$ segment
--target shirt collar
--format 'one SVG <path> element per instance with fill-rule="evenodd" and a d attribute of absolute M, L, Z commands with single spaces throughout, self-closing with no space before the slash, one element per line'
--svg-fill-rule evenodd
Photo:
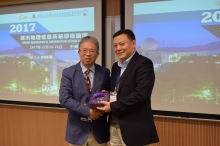
<path fill-rule="evenodd" d="M 118 66 L 122 68 L 125 67 L 127 67 L 128 64 L 133 56 L 134 56 L 135 52 L 128 58 L 128 59 L 124 61 L 120 60 L 118 62 Z"/>
<path fill-rule="evenodd" d="M 80 62 L 80 65 L 82 69 L 83 73 L 87 70 L 87 68 L 83 66 L 82 62 Z M 89 68 L 94 74 L 95 72 L 95 68 L 94 63 L 91 68 Z"/>

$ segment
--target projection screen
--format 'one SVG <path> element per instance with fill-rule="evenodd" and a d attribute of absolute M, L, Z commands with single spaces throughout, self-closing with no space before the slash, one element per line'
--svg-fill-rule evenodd
<path fill-rule="evenodd" d="M 103 59 L 102 53 L 104 38 L 103 28 L 104 24 L 102 8 L 103 8 L 103 4 L 102 0 L 75 0 L 73 1 L 53 2 L 26 4 L 22 5 L 6 6 L 0 8 L 0 70 L 0 101 L 4 103 L 35 103 L 56 104 L 60 103 L 58 99 L 60 82 L 62 71 L 63 69 L 79 62 L 78 51 L 78 43 L 82 37 L 89 35 L 95 36 L 99 40 L 100 46 L 99 56 L 96 62 L 102 66 Z"/>
<path fill-rule="evenodd" d="M 152 96 L 152 109 L 158 111 L 170 111 L 188 113 L 208 114 L 216 116 L 220 115 L 220 1 L 212 0 L 201 0 L 197 1 L 187 0 L 131 0 L 127 1 L 125 0 L 125 27 L 133 30 L 136 36 L 136 50 L 141 54 L 149 58 L 153 61 L 156 76 L 156 80 Z"/>

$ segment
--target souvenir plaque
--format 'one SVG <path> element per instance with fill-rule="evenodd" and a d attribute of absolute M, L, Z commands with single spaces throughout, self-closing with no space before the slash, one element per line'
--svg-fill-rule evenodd
<path fill-rule="evenodd" d="M 92 108 L 101 107 L 105 106 L 99 102 L 104 101 L 109 101 L 109 93 L 107 92 L 96 92 L 96 94 L 95 92 L 89 102 L 89 106 Z"/>

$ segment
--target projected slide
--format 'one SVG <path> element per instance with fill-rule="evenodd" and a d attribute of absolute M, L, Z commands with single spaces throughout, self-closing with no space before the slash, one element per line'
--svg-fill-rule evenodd
<path fill-rule="evenodd" d="M 201 1 L 181 0 L 172 0 L 170 1 L 163 1 L 139 3 L 133 5 L 134 12 L 133 25 L 133 29 L 135 33 L 137 42 L 137 51 L 141 54 L 153 60 L 156 77 L 156 81 L 152 99 L 153 109 L 158 110 L 178 111 L 189 112 L 220 114 L 220 1 L 200 0 Z"/>
<path fill-rule="evenodd" d="M 95 18 L 94 7 L 82 7 L 80 8 L 72 8 L 55 10 L 39 11 L 17 13 L 5 14 L 0 14 L 0 83 L 0 93 L 1 99 L 7 100 L 10 99 L 21 101 L 30 101 L 29 97 L 40 95 L 47 103 L 46 96 L 58 96 L 61 76 L 63 69 L 79 62 L 78 51 L 78 44 L 82 37 L 89 35 L 95 36 Z M 33 101 L 41 102 L 40 98 Z M 59 103 L 56 99 L 55 103 Z"/>

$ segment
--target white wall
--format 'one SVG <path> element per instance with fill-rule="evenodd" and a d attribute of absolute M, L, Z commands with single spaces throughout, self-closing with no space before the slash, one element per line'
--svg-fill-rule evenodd
<path fill-rule="evenodd" d="M 114 52 L 113 45 L 113 39 L 112 37 L 114 33 L 120 29 L 120 16 L 107 16 L 106 19 L 106 44 L 105 48 L 106 50 L 105 54 L 106 67 L 110 69 L 111 71 L 112 64 L 117 61 L 118 61 L 118 59 Z"/>

